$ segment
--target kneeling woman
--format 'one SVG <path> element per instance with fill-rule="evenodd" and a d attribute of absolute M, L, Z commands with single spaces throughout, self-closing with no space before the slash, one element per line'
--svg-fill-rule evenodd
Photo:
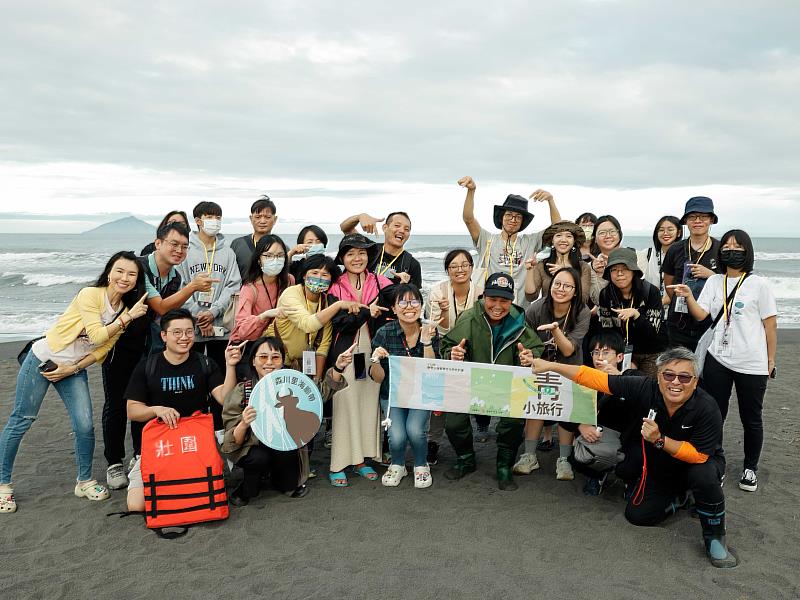
<path fill-rule="evenodd" d="M 373 350 L 370 376 L 381 385 L 379 396 L 383 411 L 390 423 L 389 432 L 389 442 L 391 454 L 391 464 L 382 478 L 383 486 L 396 487 L 406 474 L 405 459 L 406 446 L 410 443 L 414 457 L 414 484 L 416 488 L 426 488 L 432 484 L 430 468 L 427 462 L 427 434 L 430 411 L 389 406 L 389 372 L 388 357 L 392 355 L 433 359 L 438 357 L 439 341 L 435 325 L 421 326 L 422 296 L 418 288 L 412 284 L 400 284 L 397 289 L 397 296 L 392 308 L 398 320 L 389 322 L 377 331 L 372 341 Z"/>
<path fill-rule="evenodd" d="M 66 406 L 74 434 L 77 481 L 74 492 L 76 496 L 98 501 L 109 498 L 109 490 L 91 477 L 95 441 L 88 378 L 85 369 L 96 362 L 102 362 L 108 352 L 131 322 L 147 313 L 144 297 L 137 299 L 138 291 L 144 288 L 142 271 L 134 253 L 123 251 L 112 255 L 94 286 L 81 289 L 44 338 L 35 341 L 26 355 L 18 374 L 14 408 L 0 437 L 0 513 L 11 513 L 17 509 L 11 484 L 12 469 L 22 439 L 38 415 L 46 392 L 52 384 Z"/>
<path fill-rule="evenodd" d="M 284 367 L 285 347 L 276 337 L 261 337 L 253 343 L 248 356 L 248 377 L 237 385 L 225 398 L 222 416 L 225 430 L 222 450 L 232 462 L 243 469 L 244 477 L 242 484 L 231 495 L 230 502 L 241 507 L 259 494 L 262 476 L 268 474 L 273 485 L 280 491 L 296 499 L 305 496 L 309 489 L 304 485 L 308 477 L 308 456 L 306 447 L 289 451 L 280 451 L 269 448 L 261 443 L 252 432 L 251 425 L 256 418 L 256 411 L 249 403 L 250 392 L 255 384 L 263 377 Z"/>

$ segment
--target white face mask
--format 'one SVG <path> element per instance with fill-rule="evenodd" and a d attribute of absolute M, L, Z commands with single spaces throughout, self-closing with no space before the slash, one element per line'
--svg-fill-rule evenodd
<path fill-rule="evenodd" d="M 217 235 L 221 229 L 221 219 L 202 219 L 202 225 L 203 231 L 208 235 L 213 236 Z"/>
<path fill-rule="evenodd" d="M 594 228 L 593 226 L 581 226 L 581 228 L 584 232 L 585 236 L 587 240 L 591 240 L 592 239 L 592 235 Z"/>
<path fill-rule="evenodd" d="M 285 258 L 276 258 L 268 259 L 264 258 L 261 261 L 262 272 L 266 275 L 271 276 L 275 276 L 281 273 L 284 267 L 285 262 Z"/>
<path fill-rule="evenodd" d="M 325 246 L 321 243 L 318 243 L 313 245 L 308 249 L 306 253 L 306 258 L 317 254 L 324 254 L 325 250 Z"/>

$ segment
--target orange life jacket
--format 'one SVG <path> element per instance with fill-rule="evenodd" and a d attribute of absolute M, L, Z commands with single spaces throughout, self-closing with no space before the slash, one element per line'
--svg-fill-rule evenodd
<path fill-rule="evenodd" d="M 145 498 L 145 514 L 147 527 L 153 529 L 186 525 L 201 522 L 226 519 L 229 513 L 228 502 L 223 473 L 223 461 L 218 451 L 214 435 L 212 415 L 198 413 L 188 417 L 180 417 L 176 429 L 171 429 L 157 418 L 148 422 L 143 429 L 141 451 L 141 469 Z"/>

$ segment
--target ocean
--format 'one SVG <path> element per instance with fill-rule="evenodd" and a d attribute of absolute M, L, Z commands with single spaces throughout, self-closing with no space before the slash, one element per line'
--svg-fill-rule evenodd
<path fill-rule="evenodd" d="M 0 341 L 15 341 L 42 335 L 54 322 L 80 288 L 91 284 L 96 280 L 109 256 L 118 250 L 129 249 L 137 253 L 151 240 L 141 236 L 96 237 L 84 234 L 3 234 L 0 238 Z M 755 271 L 770 281 L 778 303 L 778 323 L 780 328 L 800 328 L 800 238 L 755 238 L 754 243 L 756 250 Z M 442 259 L 451 248 L 472 248 L 469 235 L 412 235 L 407 247 L 422 264 L 424 288 L 445 277 Z M 638 248 L 647 247 L 653 241 L 646 237 L 625 236 L 624 245 Z M 331 235 L 328 249 L 336 249 L 341 235 Z M 296 240 L 296 234 L 281 234 L 286 242 Z M 239 235 L 227 235 L 229 240 Z"/>

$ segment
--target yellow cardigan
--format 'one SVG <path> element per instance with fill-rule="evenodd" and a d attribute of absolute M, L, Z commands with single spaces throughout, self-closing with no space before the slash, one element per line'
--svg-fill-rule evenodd
<path fill-rule="evenodd" d="M 314 341 L 319 330 L 323 329 L 319 347 L 315 350 L 318 355 L 327 356 L 331 344 L 332 334 L 332 326 L 330 321 L 323 326 L 315 314 L 311 313 L 308 309 L 303 286 L 299 284 L 287 288 L 280 296 L 277 306 L 294 308 L 298 311 L 285 319 L 277 319 L 268 327 L 266 335 L 275 335 L 275 325 L 287 350 L 286 364 L 302 358 L 302 352 L 309 348 L 309 338 Z M 320 302 L 324 301 L 324 294 L 321 294 Z M 322 304 L 321 309 L 325 308 L 328 304 Z"/>
<path fill-rule="evenodd" d="M 107 328 L 102 324 L 101 315 L 105 308 L 107 287 L 87 287 L 80 290 L 67 309 L 46 334 L 47 343 L 53 352 L 59 352 L 75 341 L 84 330 L 90 340 L 96 347 L 92 354 L 98 363 L 102 362 L 121 334 L 122 330 L 112 337 L 109 337 Z M 121 314 L 125 314 L 129 311 L 126 306 Z"/>

